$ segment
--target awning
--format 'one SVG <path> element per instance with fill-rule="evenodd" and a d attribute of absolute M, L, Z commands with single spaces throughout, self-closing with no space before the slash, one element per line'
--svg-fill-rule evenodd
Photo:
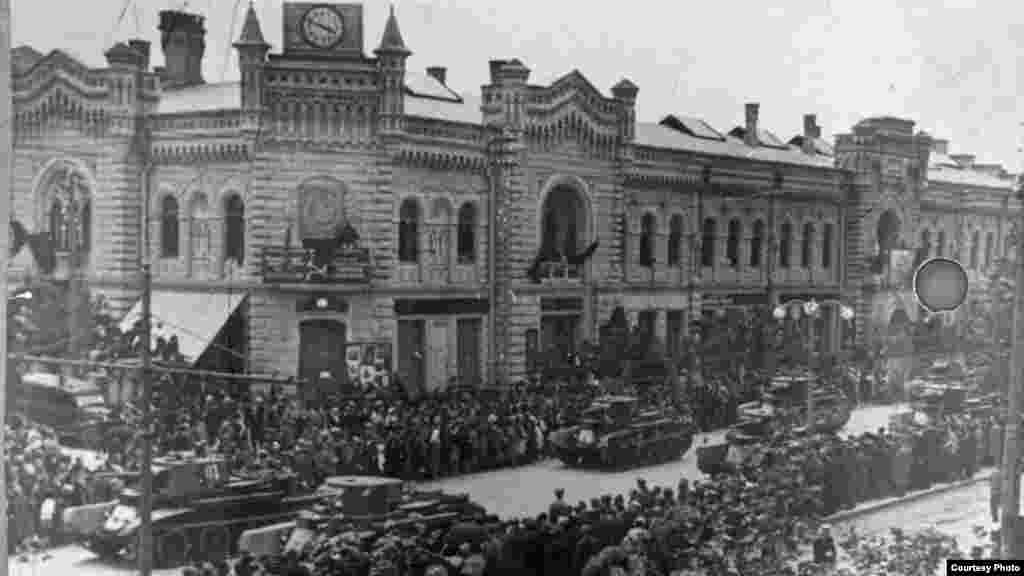
<path fill-rule="evenodd" d="M 247 295 L 243 292 L 227 293 L 154 290 L 151 297 L 151 345 L 155 346 L 157 338 L 162 337 L 166 340 L 177 335 L 179 351 L 188 363 L 195 363 L 211 344 L 229 318 L 239 307 Z M 120 329 L 124 332 L 130 331 L 140 317 L 142 304 L 140 299 L 120 322 Z"/>

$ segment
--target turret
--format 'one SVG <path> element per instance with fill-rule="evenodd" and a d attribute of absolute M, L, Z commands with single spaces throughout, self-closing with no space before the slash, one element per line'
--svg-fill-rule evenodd
<path fill-rule="evenodd" d="M 634 136 L 635 122 L 635 107 L 638 88 L 634 83 L 627 79 L 622 79 L 612 87 L 611 91 L 614 99 L 619 103 L 620 107 L 619 133 L 623 142 L 631 142 Z"/>
<path fill-rule="evenodd" d="M 241 103 L 243 110 L 257 112 L 263 109 L 264 66 L 270 45 L 265 41 L 253 3 L 250 2 L 240 37 L 233 45 L 238 53 L 239 67 L 241 79 Z"/>
<path fill-rule="evenodd" d="M 509 60 L 490 60 L 490 84 L 484 87 L 483 115 L 485 123 L 495 125 L 514 130 L 521 130 L 525 125 L 525 109 L 527 81 L 531 72 L 518 58 Z"/>
<path fill-rule="evenodd" d="M 404 94 L 406 62 L 411 53 L 406 46 L 401 35 L 398 23 L 392 5 L 379 46 L 374 52 L 376 56 L 381 89 L 381 130 L 385 132 L 401 131 L 404 113 Z"/>

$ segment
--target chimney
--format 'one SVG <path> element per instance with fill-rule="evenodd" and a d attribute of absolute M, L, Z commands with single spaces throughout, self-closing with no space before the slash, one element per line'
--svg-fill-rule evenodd
<path fill-rule="evenodd" d="M 804 153 L 812 155 L 816 153 L 815 140 L 820 137 L 820 130 L 816 123 L 816 115 L 812 114 L 806 114 L 803 118 L 803 137 L 802 148 Z"/>
<path fill-rule="evenodd" d="M 440 66 L 431 66 L 426 69 L 427 75 L 437 80 L 441 84 L 446 86 L 446 67 Z"/>
<path fill-rule="evenodd" d="M 945 139 L 933 139 L 932 150 L 934 153 L 942 155 L 948 155 L 948 147 L 949 141 Z"/>
<path fill-rule="evenodd" d="M 949 157 L 961 168 L 967 169 L 973 167 L 975 156 L 970 154 L 956 154 Z"/>
<path fill-rule="evenodd" d="M 199 15 L 181 11 L 165 10 L 159 13 L 160 21 L 158 28 L 161 34 L 161 46 L 164 54 L 165 66 L 162 82 L 167 87 L 179 87 L 203 84 L 202 69 L 202 61 L 205 50 L 205 35 L 204 18 Z"/>
<path fill-rule="evenodd" d="M 744 140 L 747 145 L 752 146 L 758 145 L 758 127 L 759 103 L 747 103 L 745 106 L 745 129 Z"/>
<path fill-rule="evenodd" d="M 128 45 L 138 53 L 139 53 L 142 58 L 142 62 L 141 66 L 143 70 L 149 70 L 151 50 L 151 43 L 148 41 L 140 39 L 132 39 L 134 40 L 129 40 Z"/>

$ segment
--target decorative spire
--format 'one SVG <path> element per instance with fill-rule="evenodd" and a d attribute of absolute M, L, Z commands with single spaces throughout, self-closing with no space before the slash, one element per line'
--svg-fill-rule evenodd
<path fill-rule="evenodd" d="M 269 44 L 265 41 L 255 9 L 254 2 L 250 0 L 249 6 L 246 14 L 242 31 L 238 41 L 233 45 L 237 47 L 252 46 L 269 47 Z"/>
<path fill-rule="evenodd" d="M 393 4 L 390 8 L 390 13 L 383 32 L 380 45 L 375 52 L 407 55 L 411 54 L 404 42 L 400 32 Z"/>

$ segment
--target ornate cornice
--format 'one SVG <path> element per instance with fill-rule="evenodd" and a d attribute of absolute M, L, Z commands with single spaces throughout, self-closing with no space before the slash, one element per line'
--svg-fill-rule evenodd
<path fill-rule="evenodd" d="M 162 164 L 177 164 L 199 162 L 222 161 L 244 161 L 251 158 L 252 149 L 249 143 L 216 141 L 200 142 L 187 143 L 177 142 L 155 142 L 152 146 L 151 153 L 153 161 Z"/>
<path fill-rule="evenodd" d="M 482 151 L 477 153 L 440 148 L 429 148 L 421 146 L 403 144 L 398 153 L 398 160 L 408 165 L 445 170 L 455 170 L 469 172 L 483 172 L 488 164 L 486 156 Z"/>

